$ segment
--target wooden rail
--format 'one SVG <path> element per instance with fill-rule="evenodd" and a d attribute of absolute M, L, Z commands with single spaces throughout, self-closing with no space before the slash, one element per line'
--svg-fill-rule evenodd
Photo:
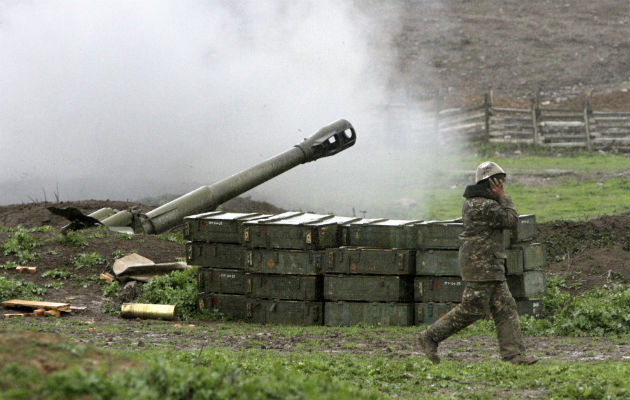
<path fill-rule="evenodd" d="M 493 142 L 518 143 L 527 143 L 553 147 L 577 147 L 589 150 L 614 150 L 630 152 L 630 112 L 605 112 L 592 110 L 589 102 L 585 100 L 583 109 L 554 109 L 541 107 L 537 100 L 533 100 L 530 109 L 521 109 L 498 107 L 492 106 L 492 95 L 486 95 L 484 102 L 480 105 L 466 108 L 439 110 L 439 101 L 435 114 L 435 126 L 437 137 L 446 137 L 450 135 L 465 135 L 475 140 L 485 140 Z"/>

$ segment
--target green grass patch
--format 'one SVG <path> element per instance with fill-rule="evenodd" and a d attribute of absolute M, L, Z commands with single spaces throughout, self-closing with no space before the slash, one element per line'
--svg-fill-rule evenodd
<path fill-rule="evenodd" d="M 565 184 L 546 187 L 531 187 L 518 184 L 506 186 L 506 191 L 512 198 L 517 209 L 520 214 L 535 214 L 538 222 L 544 222 L 563 219 L 568 220 L 583 220 L 604 215 L 614 215 L 630 211 L 630 202 L 628 202 L 628 194 L 630 190 L 630 181 L 623 178 L 613 178 L 608 180 L 598 181 L 570 182 Z M 462 197 L 463 189 L 442 189 L 434 191 L 429 197 L 427 219 L 451 219 L 461 216 L 461 209 L 464 198 Z"/>
<path fill-rule="evenodd" d="M 71 272 L 65 269 L 55 268 L 57 269 L 50 270 L 45 272 L 40 275 L 44 278 L 47 278 L 60 280 L 64 280 L 68 279 L 72 276 Z"/>
<path fill-rule="evenodd" d="M 630 167 L 630 159 L 624 155 L 612 154 L 605 154 L 584 152 L 578 154 L 555 156 L 557 155 L 537 155 L 491 156 L 467 156 L 462 159 L 466 162 L 470 164 L 472 169 L 482 162 L 490 159 L 498 164 L 509 173 L 509 170 L 517 170 L 522 173 L 524 169 L 535 173 L 541 173 L 545 170 L 569 170 L 582 173 L 590 173 L 608 171 L 627 171 Z"/>
<path fill-rule="evenodd" d="M 33 261 L 39 258 L 39 254 L 34 250 L 42 244 L 37 238 L 28 234 L 29 230 L 17 228 L 2 245 L 3 253 L 6 256 L 11 256 L 15 258 L 19 264 L 24 264 Z"/>
<path fill-rule="evenodd" d="M 142 287 L 142 291 L 140 297 L 137 302 L 142 303 L 165 304 L 176 305 L 177 311 L 180 318 L 187 319 L 198 317 L 200 314 L 197 303 L 197 268 L 193 268 L 182 271 L 174 271 L 166 275 L 160 276 L 156 276 L 153 280 Z"/>
<path fill-rule="evenodd" d="M 81 269 L 87 267 L 91 267 L 103 264 L 106 262 L 106 259 L 98 253 L 94 252 L 88 253 L 80 253 L 72 258 L 71 261 L 72 265 L 77 269 Z"/>
<path fill-rule="evenodd" d="M 46 290 L 41 288 L 30 282 L 19 280 L 10 279 L 5 275 L 0 275 L 0 301 L 15 299 L 36 300 L 46 293 Z"/>
<path fill-rule="evenodd" d="M 335 354 L 309 350 L 290 353 L 255 349 L 236 351 L 230 348 L 204 348 L 192 351 L 177 351 L 169 349 L 156 349 L 136 351 L 95 351 L 91 347 L 72 342 L 48 343 L 44 340 L 22 340 L 19 348 L 20 362 L 9 359 L 0 361 L 0 390 L 6 398 L 39 398 L 62 399 L 92 398 L 239 399 L 412 399 L 423 397 L 438 399 L 447 398 L 502 398 L 521 397 L 525 391 L 539 398 L 626 398 L 630 393 L 627 383 L 630 364 L 618 361 L 576 362 L 566 361 L 542 362 L 534 366 L 516 366 L 490 359 L 477 363 L 446 361 L 434 366 L 423 357 L 385 357 L 379 354 L 357 354 L 350 352 Z M 38 363 L 30 362 L 43 355 L 55 361 L 54 368 L 37 368 Z"/>
<path fill-rule="evenodd" d="M 83 233 L 76 231 L 71 230 L 64 233 L 58 236 L 58 240 L 60 244 L 68 245 L 80 248 L 84 248 L 88 246 L 89 242 Z"/>

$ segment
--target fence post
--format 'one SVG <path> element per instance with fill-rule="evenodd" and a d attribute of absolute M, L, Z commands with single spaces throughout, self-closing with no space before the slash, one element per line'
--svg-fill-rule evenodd
<path fill-rule="evenodd" d="M 534 143 L 536 145 L 542 144 L 540 142 L 540 137 L 538 127 L 538 101 L 537 97 L 533 97 L 532 100 L 531 105 L 532 121 L 533 125 Z"/>
<path fill-rule="evenodd" d="M 588 99 L 589 98 L 586 98 L 584 104 L 584 120 L 585 126 L 586 144 L 587 150 L 590 151 L 592 150 L 590 134 L 590 126 L 589 121 L 590 107 L 590 103 Z"/>
<path fill-rule="evenodd" d="M 485 118 L 484 122 L 485 134 L 485 138 L 486 142 L 489 142 L 490 138 L 490 121 L 492 102 L 492 90 L 491 88 L 489 93 L 485 94 L 484 99 L 484 104 Z"/>

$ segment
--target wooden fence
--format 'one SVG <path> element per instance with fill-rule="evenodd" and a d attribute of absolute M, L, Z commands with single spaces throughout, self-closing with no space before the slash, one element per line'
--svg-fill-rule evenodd
<path fill-rule="evenodd" d="M 482 105 L 460 109 L 436 110 L 436 130 L 439 137 L 464 135 L 475 140 L 486 140 L 491 142 L 524 143 L 555 147 L 576 147 L 591 150 L 607 150 L 630 151 L 630 112 L 602 112 L 592 110 L 587 100 L 582 110 L 542 108 L 537 101 L 533 101 L 530 109 L 501 108 L 493 106 L 489 96 L 486 97 Z"/>

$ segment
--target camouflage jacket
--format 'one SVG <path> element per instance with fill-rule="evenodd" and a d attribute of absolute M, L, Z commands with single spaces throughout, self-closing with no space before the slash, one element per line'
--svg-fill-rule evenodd
<path fill-rule="evenodd" d="M 459 264 L 463 281 L 505 281 L 505 270 L 507 258 L 503 236 L 503 229 L 512 229 L 518 222 L 518 215 L 509 196 L 504 196 L 498 199 L 482 186 L 476 185 L 469 185 L 466 189 L 464 195 L 466 199 L 462 207 L 463 225 L 463 232 L 459 235 L 462 242 L 459 251 Z"/>

